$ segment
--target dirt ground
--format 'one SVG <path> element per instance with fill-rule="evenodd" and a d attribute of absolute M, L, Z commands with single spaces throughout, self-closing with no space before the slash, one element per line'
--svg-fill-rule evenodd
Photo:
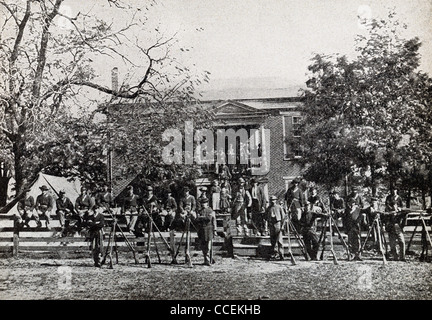
<path fill-rule="evenodd" d="M 217 263 L 209 267 L 203 265 L 202 255 L 197 251 L 193 256 L 194 267 L 189 268 L 180 256 L 179 265 L 172 265 L 168 256 L 162 258 L 162 264 L 158 263 L 157 258 L 153 259 L 152 268 L 148 268 L 141 255 L 139 264 L 135 264 L 131 256 L 120 256 L 119 264 L 110 269 L 105 265 L 100 269 L 93 267 L 91 257 L 85 257 L 80 259 L 28 258 L 0 258 L 0 299 L 23 299 L 27 300 L 42 299 L 84 299 L 101 300 L 106 299 L 163 300 L 246 300 L 267 299 L 271 300 L 320 299 L 406 299 L 427 300 L 432 299 L 432 264 L 412 259 L 408 262 L 389 261 L 385 266 L 378 258 L 357 262 L 340 260 L 337 266 L 329 259 L 324 261 L 308 262 L 301 257 L 297 257 L 297 265 L 293 266 L 289 261 L 270 261 L 248 258 L 233 258 L 216 256 Z"/>

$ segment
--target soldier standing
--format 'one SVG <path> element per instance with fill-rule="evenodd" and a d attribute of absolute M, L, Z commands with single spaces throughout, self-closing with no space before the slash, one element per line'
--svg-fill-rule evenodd
<path fill-rule="evenodd" d="M 265 196 L 264 191 L 259 185 L 257 180 L 253 179 L 251 181 L 252 187 L 250 191 L 252 202 L 251 209 L 252 217 L 251 217 L 254 224 L 254 233 L 259 236 L 265 231 L 264 221 L 265 221 L 264 215 L 267 204 Z"/>
<path fill-rule="evenodd" d="M 45 217 L 46 221 L 46 228 L 51 231 L 51 227 L 49 226 L 50 220 L 50 215 L 54 205 L 54 200 L 52 196 L 48 194 L 48 186 L 44 185 L 40 187 L 42 193 L 36 198 L 36 202 L 35 207 L 37 214 L 35 217 L 37 222 L 37 226 L 41 228 L 42 225 L 40 221 L 40 217 Z"/>
<path fill-rule="evenodd" d="M 300 220 L 301 231 L 306 249 L 312 261 L 313 260 L 317 260 L 317 256 L 319 248 L 319 238 L 316 232 L 316 227 L 315 222 L 316 218 L 321 217 L 325 217 L 325 214 L 322 213 L 321 207 L 311 205 L 318 199 L 313 195 L 309 198 L 310 204 L 304 211 Z"/>
<path fill-rule="evenodd" d="M 292 186 L 288 190 L 285 197 L 286 202 L 286 206 L 289 214 L 291 213 L 292 219 L 294 226 L 298 227 L 302 215 L 302 211 L 303 211 L 306 204 L 306 200 L 303 191 L 299 187 L 299 181 L 297 178 L 292 181 Z"/>
<path fill-rule="evenodd" d="M 359 190 L 356 186 L 353 190 L 347 201 L 344 225 L 347 231 L 348 235 L 348 241 L 351 252 L 354 254 L 354 260 L 362 261 L 361 256 L 361 240 L 360 236 L 361 228 L 361 222 L 363 218 L 362 210 L 364 205 L 361 197 L 358 192 Z"/>
<path fill-rule="evenodd" d="M 406 261 L 405 254 L 405 242 L 403 232 L 403 224 L 404 216 L 401 212 L 402 205 L 402 200 L 398 193 L 398 189 L 391 189 L 390 194 L 386 197 L 385 206 L 385 210 L 386 222 L 385 227 L 387 232 L 389 236 L 390 252 L 395 260 Z M 396 242 L 399 246 L 399 258 L 398 256 L 396 248 Z"/>
<path fill-rule="evenodd" d="M 91 244 L 90 248 L 92 253 L 93 260 L 96 267 L 101 267 L 100 258 L 102 251 L 103 237 L 104 217 L 102 213 L 105 208 L 98 206 L 88 212 L 88 218 L 86 222 L 89 232 L 89 236 Z"/>
<path fill-rule="evenodd" d="M 250 208 L 252 204 L 252 200 L 249 191 L 245 190 L 244 179 L 240 177 L 239 182 L 239 189 L 236 193 L 233 203 L 233 209 L 232 216 L 236 221 L 237 231 L 239 235 L 242 235 L 242 228 L 245 236 L 247 236 L 248 229 L 247 226 L 248 217 L 247 216 L 247 212 L 248 208 Z"/>
<path fill-rule="evenodd" d="M 29 188 L 25 188 L 23 192 L 23 198 L 18 202 L 17 207 L 17 212 L 15 215 L 15 221 L 19 224 L 19 228 L 25 226 L 30 227 L 29 222 L 34 214 L 35 201 L 33 197 L 31 195 L 27 195 L 30 190 Z"/>
<path fill-rule="evenodd" d="M 277 202 L 277 197 L 273 195 L 270 198 L 270 204 L 266 211 L 266 219 L 267 219 L 270 232 L 271 249 L 272 251 L 270 259 L 275 259 L 279 258 L 280 260 L 284 260 L 284 253 L 282 237 L 282 225 L 284 221 L 285 217 L 285 213 L 282 207 Z"/>
<path fill-rule="evenodd" d="M 202 250 L 204 257 L 204 265 L 210 266 L 212 262 L 210 259 L 210 253 L 212 249 L 212 244 L 213 238 L 216 234 L 216 217 L 214 212 L 209 206 L 209 199 L 205 198 L 201 200 L 202 209 L 199 213 L 196 219 L 197 225 L 198 230 L 197 231 L 199 241 L 201 245 Z"/>

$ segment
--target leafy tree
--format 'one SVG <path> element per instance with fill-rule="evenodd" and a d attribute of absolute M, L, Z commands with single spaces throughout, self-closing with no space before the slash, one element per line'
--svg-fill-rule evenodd
<path fill-rule="evenodd" d="M 309 68 L 311 74 L 306 84 L 308 88 L 305 92 L 305 104 L 302 143 L 307 177 L 330 186 L 339 184 L 349 174 L 357 170 L 363 173 L 365 183 L 372 188 L 372 193 L 376 194 L 377 183 L 383 179 L 394 185 L 401 172 L 401 159 L 408 163 L 418 159 L 430 162 L 432 154 L 429 144 L 430 134 L 431 91 L 429 76 L 418 69 L 420 59 L 418 51 L 421 44 L 419 38 L 407 39 L 401 38 L 401 27 L 394 13 L 390 12 L 386 20 L 373 20 L 366 36 L 357 36 L 356 43 L 357 57 L 351 61 L 346 56 L 332 55 L 315 55 Z M 420 145 L 413 143 L 422 141 Z"/>

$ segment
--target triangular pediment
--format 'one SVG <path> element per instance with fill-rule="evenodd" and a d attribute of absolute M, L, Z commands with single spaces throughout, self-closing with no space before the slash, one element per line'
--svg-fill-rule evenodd
<path fill-rule="evenodd" d="M 242 103 L 231 101 L 226 101 L 215 108 L 214 111 L 216 115 L 229 114 L 240 114 L 255 113 L 259 111 L 255 108 L 244 104 Z"/>

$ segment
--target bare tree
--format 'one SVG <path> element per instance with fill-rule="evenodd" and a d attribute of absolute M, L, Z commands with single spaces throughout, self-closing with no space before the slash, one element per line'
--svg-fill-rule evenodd
<path fill-rule="evenodd" d="M 168 102 L 179 100 L 192 100 L 195 87 L 200 83 L 200 78 L 208 81 L 208 72 L 195 77 L 191 76 L 191 71 L 170 55 L 170 51 L 178 44 L 174 36 L 168 37 L 163 36 L 158 28 L 150 28 L 147 24 L 149 8 L 154 2 L 147 2 L 147 7 L 137 8 L 119 0 L 95 1 L 91 11 L 76 11 L 72 16 L 62 9 L 67 0 L 32 0 L 20 1 L 0 0 L 0 10 L 4 18 L 0 36 L 0 131 L 0 143 L 5 151 L 0 156 L 10 161 L 15 173 L 16 189 L 20 190 L 36 171 L 31 153 L 37 152 L 39 146 L 49 140 L 55 140 L 59 130 L 49 130 L 52 126 L 60 121 L 72 104 L 82 106 L 92 91 L 105 94 L 107 102 L 144 101 L 163 107 Z M 103 59 L 117 60 L 125 65 L 130 72 L 127 84 L 116 88 L 97 82 L 97 73 L 94 68 Z M 110 21 L 106 15 L 100 14 L 97 5 L 105 6 L 105 10 L 118 13 L 120 19 Z M 150 104 L 142 103 L 139 105 L 144 108 Z"/>

